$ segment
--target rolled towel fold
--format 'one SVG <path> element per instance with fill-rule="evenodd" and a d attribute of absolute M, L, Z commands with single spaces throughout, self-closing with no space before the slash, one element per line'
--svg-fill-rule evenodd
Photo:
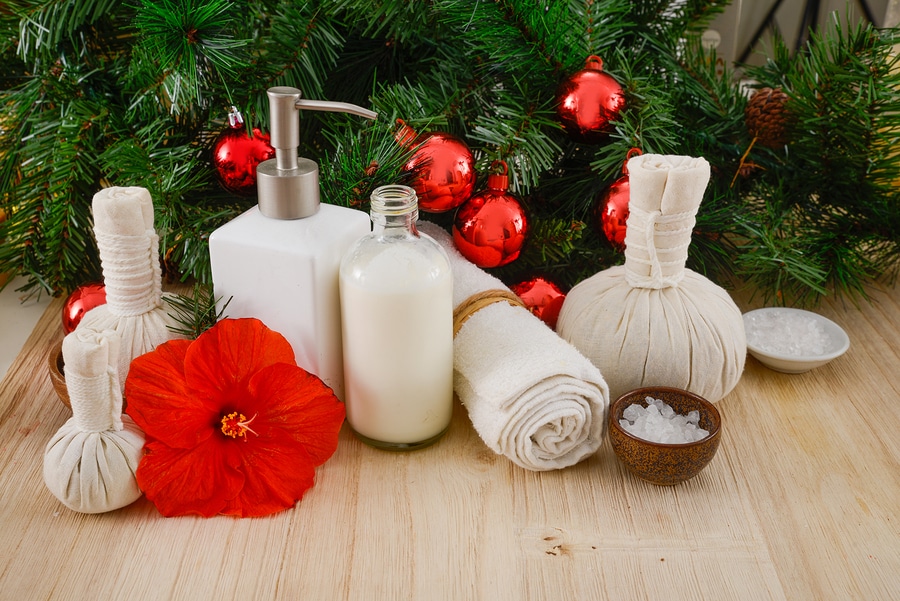
<path fill-rule="evenodd" d="M 153 350 L 162 342 L 179 337 L 169 328 L 177 326 L 177 322 L 168 314 L 164 305 L 159 258 L 159 239 L 154 228 L 154 213 L 151 195 L 146 189 L 138 187 L 111 187 L 99 191 L 93 198 L 94 231 L 102 264 L 107 302 L 86 313 L 78 325 L 95 330 L 111 329 L 116 331 L 121 343 L 118 370 L 122 392 L 130 363 L 136 357 Z"/>
<path fill-rule="evenodd" d="M 454 339 L 454 389 L 466 409 L 475 430 L 490 449 L 526 469 L 540 471 L 564 468 L 575 464 L 597 452 L 605 433 L 609 396 L 606 382 L 598 369 L 521 304 L 503 283 L 465 259 L 454 247 L 449 234 L 433 224 L 420 223 L 420 230 L 436 239 L 449 254 L 454 281 L 454 304 L 458 331 Z"/>

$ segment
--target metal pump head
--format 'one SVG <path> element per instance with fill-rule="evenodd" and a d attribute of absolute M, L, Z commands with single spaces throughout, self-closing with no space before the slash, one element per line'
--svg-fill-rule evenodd
<path fill-rule="evenodd" d="M 260 211 L 265 216 L 280 219 L 296 219 L 311 216 L 317 212 L 320 204 L 318 166 L 313 160 L 298 157 L 299 141 L 299 109 L 351 113 L 371 119 L 377 118 L 377 113 L 349 103 L 322 101 L 302 99 L 300 90 L 292 87 L 272 87 L 267 90 L 270 110 L 270 142 L 276 153 L 276 157 L 260 163 L 257 167 L 258 202 Z"/>

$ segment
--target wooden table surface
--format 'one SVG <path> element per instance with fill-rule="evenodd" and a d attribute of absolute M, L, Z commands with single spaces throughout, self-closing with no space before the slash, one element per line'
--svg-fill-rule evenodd
<path fill-rule="evenodd" d="M 545 473 L 528 472 L 486 449 L 458 405 L 449 433 L 435 446 L 405 455 L 364 447 L 345 428 L 336 454 L 317 473 L 317 484 L 293 510 L 260 519 L 162 518 L 146 499 L 109 514 L 81 515 L 62 506 L 42 484 L 42 460 L 45 444 L 70 415 L 52 390 L 44 362 L 51 345 L 60 339 L 60 300 L 53 301 L 0 386 L 0 599 L 141 599 L 442 600 L 624 600 L 735 599 L 888 601 L 900 599 L 900 288 L 874 288 L 871 303 L 857 307 L 831 300 L 816 310 L 842 325 L 851 338 L 850 352 L 826 366 L 802 375 L 779 375 L 750 358 L 738 387 L 718 404 L 725 424 L 720 452 L 698 477 L 675 487 L 657 487 L 633 478 L 616 460 L 607 441 L 595 456 L 569 469 Z"/>

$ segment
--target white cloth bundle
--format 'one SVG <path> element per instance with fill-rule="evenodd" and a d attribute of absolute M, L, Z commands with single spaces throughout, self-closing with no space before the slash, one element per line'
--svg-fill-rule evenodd
<path fill-rule="evenodd" d="M 702 158 L 646 154 L 629 159 L 630 197 L 626 236 L 625 265 L 604 270 L 576 285 L 566 296 L 557 325 L 557 332 L 575 346 L 601 370 L 609 385 L 612 399 L 642 386 L 669 386 L 687 389 L 715 403 L 732 390 L 741 377 L 746 356 L 746 340 L 740 311 L 726 291 L 685 266 L 696 214 L 710 176 L 709 164 Z"/>
<path fill-rule="evenodd" d="M 118 337 L 112 330 L 96 331 L 80 326 L 64 338 L 62 348 L 65 367 L 65 377 L 73 415 L 54 435 L 45 448 L 43 473 L 46 486 L 66 507 L 82 513 L 100 513 L 126 506 L 141 496 L 135 476 L 146 437 L 128 415 L 122 415 L 122 400 L 117 369 Z"/>
<path fill-rule="evenodd" d="M 121 343 L 118 370 L 122 391 L 131 360 L 153 350 L 161 343 L 177 337 L 167 326 L 177 326 L 176 321 L 168 315 L 162 301 L 163 296 L 158 252 L 159 239 L 154 228 L 154 210 L 151 196 L 146 189 L 138 187 L 111 187 L 96 193 L 93 200 L 94 231 L 102 264 L 107 302 L 87 312 L 78 325 L 96 330 L 111 329 L 117 331 Z"/>
<path fill-rule="evenodd" d="M 571 466 L 596 452 L 604 437 L 609 400 L 608 388 L 600 372 L 572 346 L 563 340 L 526 308 L 499 301 L 471 313 L 454 338 L 454 389 L 467 410 L 474 428 L 488 447 L 526 469 L 538 471 L 557 469 Z M 436 239 L 449 253 L 454 283 L 454 307 L 458 310 L 470 298 L 485 291 L 500 290 L 512 295 L 500 280 L 488 274 L 464 258 L 454 247 L 448 234 L 434 225 L 420 222 L 421 230 Z"/>

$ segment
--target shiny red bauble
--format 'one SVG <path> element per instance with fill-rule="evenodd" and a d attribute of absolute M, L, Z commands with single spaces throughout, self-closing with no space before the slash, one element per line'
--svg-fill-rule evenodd
<path fill-rule="evenodd" d="M 275 157 L 275 150 L 270 143 L 270 136 L 257 128 L 253 128 L 251 137 L 247 132 L 239 112 L 233 108 L 229 118 L 229 127 L 219 134 L 213 146 L 212 159 L 218 180 L 225 189 L 237 195 L 248 197 L 256 194 L 257 165 L 261 162 Z"/>
<path fill-rule="evenodd" d="M 609 242 L 617 251 L 625 251 L 625 241 L 627 220 L 629 215 L 630 189 L 630 181 L 627 169 L 627 162 L 632 156 L 642 154 L 638 148 L 632 148 L 628 153 L 622 170 L 623 174 L 600 195 L 596 208 L 598 224 Z"/>
<path fill-rule="evenodd" d="M 610 244 L 618 251 L 624 251 L 625 247 L 626 224 L 629 213 L 630 189 L 629 177 L 625 175 L 618 179 L 606 189 L 600 197 L 597 206 L 599 225 Z"/>
<path fill-rule="evenodd" d="M 492 167 L 502 166 L 503 173 L 489 175 L 486 190 L 475 195 L 459 208 L 455 216 L 452 231 L 455 246 L 463 256 L 479 267 L 486 268 L 503 266 L 517 259 L 525 242 L 527 233 L 527 219 L 521 203 L 512 195 L 507 192 L 508 185 L 507 166 L 504 161 L 495 161 Z"/>
<path fill-rule="evenodd" d="M 436 132 L 420 136 L 401 120 L 397 120 L 400 126 L 395 138 L 403 145 L 415 149 L 411 157 L 405 165 L 403 170 L 413 175 L 411 186 L 417 192 L 419 209 L 426 212 L 437 213 L 446 212 L 456 208 L 469 199 L 474 189 L 476 174 L 473 155 L 464 141 L 448 133 Z"/>
<path fill-rule="evenodd" d="M 552 329 L 555 329 L 565 296 L 560 287 L 553 282 L 541 276 L 537 276 L 511 286 L 511 290 L 519 297 L 530 311 Z"/>
<path fill-rule="evenodd" d="M 105 285 L 101 283 L 89 283 L 78 287 L 65 300 L 62 312 L 62 325 L 65 335 L 75 330 L 85 314 L 92 309 L 107 303 Z"/>
<path fill-rule="evenodd" d="M 623 90 L 618 82 L 610 75 L 602 71 L 603 60 L 596 56 L 589 56 L 585 63 L 585 68 L 569 77 L 561 84 L 556 93 L 556 107 L 558 119 L 570 137 L 575 141 L 593 143 L 604 141 L 613 127 L 611 122 L 617 120 L 626 103 Z"/>

